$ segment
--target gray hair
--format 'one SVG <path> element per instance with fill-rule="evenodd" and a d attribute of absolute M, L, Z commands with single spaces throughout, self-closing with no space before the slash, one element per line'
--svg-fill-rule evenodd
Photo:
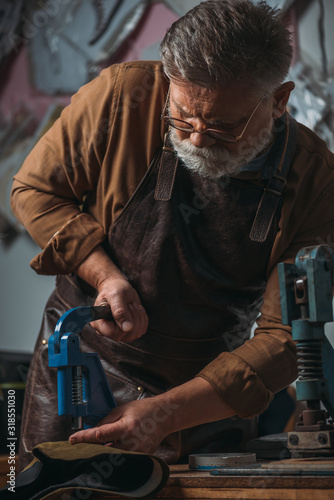
<path fill-rule="evenodd" d="M 292 55 L 291 37 L 279 10 L 271 7 L 263 0 L 256 4 L 248 0 L 208 0 L 199 4 L 174 23 L 167 32 L 160 46 L 161 58 L 166 76 L 171 79 L 190 82 L 208 88 L 215 88 L 233 85 L 248 87 L 263 95 L 269 95 L 281 84 L 289 71 Z"/>

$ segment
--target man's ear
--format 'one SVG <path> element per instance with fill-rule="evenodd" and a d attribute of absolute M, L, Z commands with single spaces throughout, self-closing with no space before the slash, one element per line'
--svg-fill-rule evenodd
<path fill-rule="evenodd" d="M 274 92 L 273 97 L 273 118 L 276 119 L 280 117 L 285 112 L 287 103 L 291 92 L 295 87 L 295 82 L 289 81 L 284 83 Z"/>

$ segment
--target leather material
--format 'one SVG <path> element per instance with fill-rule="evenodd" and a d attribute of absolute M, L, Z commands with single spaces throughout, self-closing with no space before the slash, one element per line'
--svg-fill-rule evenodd
<path fill-rule="evenodd" d="M 171 146 L 165 135 L 165 139 L 162 153 L 160 162 L 159 173 L 155 190 L 155 200 L 160 201 L 168 201 L 171 197 L 173 187 L 178 163 L 178 158 L 175 152 Z"/>
<path fill-rule="evenodd" d="M 33 452 L 36 457 L 23 472 L 15 477 L 15 500 L 31 500 L 77 498 L 110 498 L 115 495 L 145 500 L 154 496 L 165 484 L 169 476 L 169 469 L 166 463 L 153 455 L 138 453 L 131 453 L 111 447 L 89 443 L 82 443 L 75 445 L 70 445 L 68 441 L 60 441 L 56 442 L 45 442 L 34 448 Z M 7 489 L 0 490 L 0 497 L 7 500 L 12 498 L 13 492 Z"/>
<path fill-rule="evenodd" d="M 277 165 L 266 186 L 256 214 L 250 234 L 250 239 L 254 241 L 264 242 L 268 235 L 274 217 L 278 207 L 286 184 L 286 180 L 294 153 L 296 146 L 296 139 L 298 131 L 298 126 L 296 121 L 287 113 L 280 119 L 281 126 L 285 124 L 285 134 L 278 135 L 274 145 L 271 149 L 268 164 L 275 163 L 272 159 L 281 158 L 280 164 Z"/>

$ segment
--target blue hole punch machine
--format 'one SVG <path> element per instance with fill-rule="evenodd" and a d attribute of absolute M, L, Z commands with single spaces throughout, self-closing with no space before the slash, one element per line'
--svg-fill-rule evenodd
<path fill-rule="evenodd" d="M 111 310 L 108 304 L 99 306 L 85 306 L 72 309 L 63 314 L 56 324 L 54 334 L 50 337 L 48 345 L 49 366 L 57 368 L 58 414 L 72 417 L 72 429 L 79 429 L 93 427 L 116 406 L 114 398 L 97 352 L 87 353 L 80 351 L 80 340 L 79 335 L 83 327 L 88 323 L 98 319 L 105 319 L 112 320 Z"/>

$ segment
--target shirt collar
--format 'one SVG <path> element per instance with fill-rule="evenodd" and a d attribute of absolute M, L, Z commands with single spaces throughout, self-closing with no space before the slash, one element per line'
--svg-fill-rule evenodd
<path fill-rule="evenodd" d="M 283 150 L 284 150 L 284 145 L 286 133 L 286 117 L 284 113 L 280 119 L 275 122 L 275 139 L 271 147 L 261 155 L 251 161 L 247 164 L 243 166 L 241 170 L 237 176 L 232 176 L 244 179 L 269 179 L 275 172 Z"/>

